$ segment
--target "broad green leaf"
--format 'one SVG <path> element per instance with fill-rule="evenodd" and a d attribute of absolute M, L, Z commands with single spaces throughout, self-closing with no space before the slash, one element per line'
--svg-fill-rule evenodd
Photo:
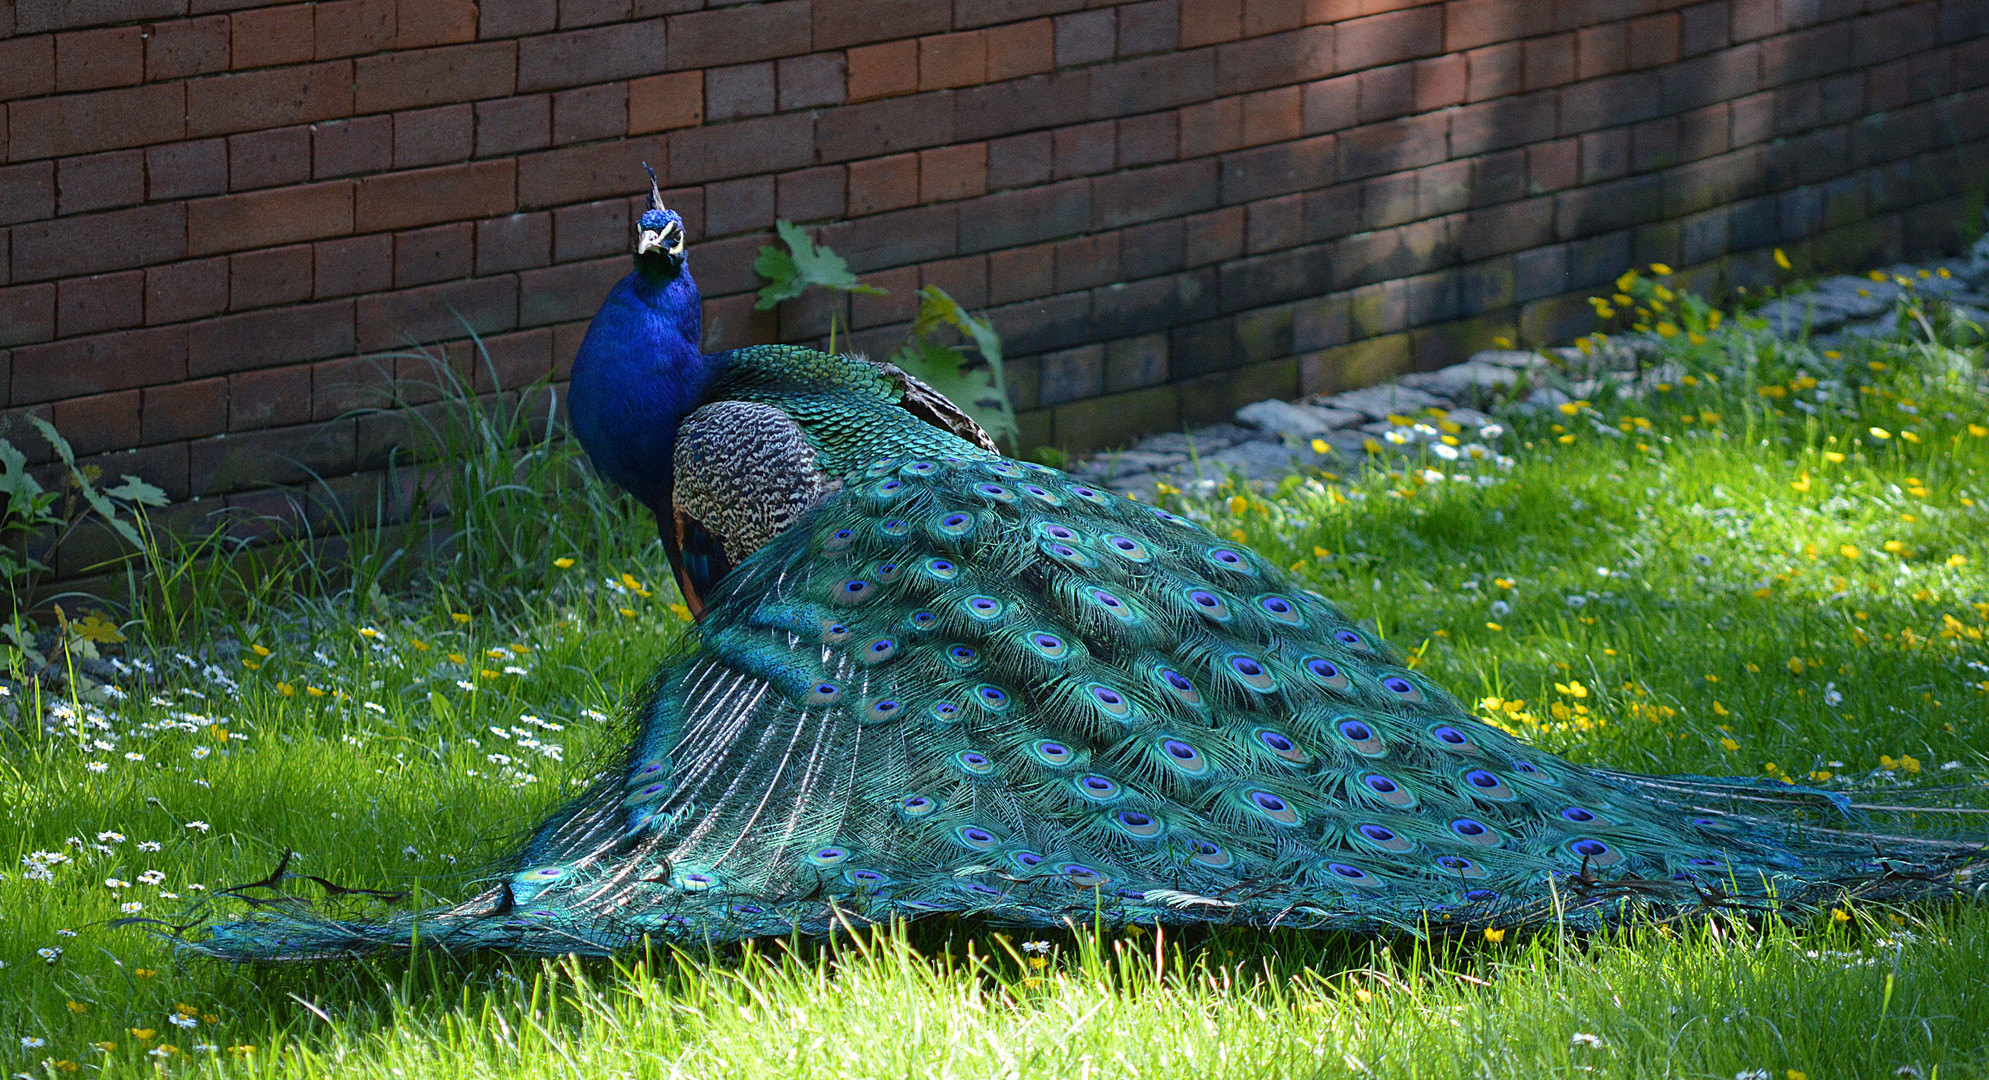
<path fill-rule="evenodd" d="M 121 478 L 124 482 L 116 487 L 106 489 L 105 494 L 114 498 L 147 506 L 162 507 L 169 505 L 169 498 L 163 490 L 135 476 L 122 473 Z"/>
<path fill-rule="evenodd" d="M 817 245 L 801 228 L 781 219 L 775 228 L 788 250 L 784 252 L 774 247 L 762 247 L 754 263 L 754 270 L 769 282 L 759 292 L 755 307 L 764 310 L 801 295 L 810 287 L 821 287 L 848 293 L 885 295 L 887 290 L 863 284 L 849 268 L 846 261 L 829 247 Z"/>

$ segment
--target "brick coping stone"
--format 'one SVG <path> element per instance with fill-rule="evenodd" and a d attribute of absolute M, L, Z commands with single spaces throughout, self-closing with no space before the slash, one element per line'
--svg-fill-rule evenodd
<path fill-rule="evenodd" d="M 1067 471 L 1143 501 L 1157 500 L 1161 486 L 1206 497 L 1232 476 L 1254 490 L 1266 490 L 1296 471 L 1386 468 L 1429 443 L 1439 459 L 1456 462 L 1452 479 L 1467 481 L 1513 465 L 1500 446 L 1510 436 L 1502 420 L 1593 395 L 1610 382 L 1626 397 L 1682 374 L 1668 365 L 1643 366 L 1660 349 L 1654 335 L 1624 335 L 1587 354 L 1574 347 L 1480 351 L 1465 361 L 1436 371 L 1405 375 L 1393 382 L 1290 402 L 1270 398 L 1237 409 L 1232 422 L 1149 436 L 1124 449 L 1072 461 Z M 1826 349 L 1896 331 L 1902 278 L 1912 281 L 1914 292 L 1952 306 L 1956 316 L 1989 328 L 1989 236 L 1984 236 L 1966 258 L 1883 268 L 1880 281 L 1867 274 L 1830 277 L 1804 292 L 1775 299 L 1755 311 L 1775 334 Z M 1461 447 L 1442 444 L 1444 434 L 1457 436 Z"/>

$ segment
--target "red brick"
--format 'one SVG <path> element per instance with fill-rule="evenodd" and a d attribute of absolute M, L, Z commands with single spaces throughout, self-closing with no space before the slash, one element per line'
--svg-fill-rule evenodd
<path fill-rule="evenodd" d="M 813 45 L 817 49 L 838 49 L 886 39 L 910 37 L 949 29 L 953 24 L 953 5 L 925 0 L 839 0 L 835 3 L 814 5 Z M 1024 17 L 1034 13 L 1009 11 L 981 21 L 992 22 Z"/>
<path fill-rule="evenodd" d="M 1216 52 L 1215 90 L 1219 93 L 1236 93 L 1322 78 L 1334 74 L 1335 27 L 1318 26 L 1269 36 L 1253 38 L 1221 46 Z"/>
<path fill-rule="evenodd" d="M 1467 84 L 1467 62 L 1462 54 L 1453 54 L 1417 62 L 1415 82 L 1416 111 L 1428 111 L 1462 103 L 1466 100 Z"/>
<path fill-rule="evenodd" d="M 985 30 L 930 36 L 919 39 L 918 88 L 922 90 L 940 89 L 974 85 L 987 81 L 987 39 Z"/>
<path fill-rule="evenodd" d="M 231 67 L 241 69 L 311 61 L 316 53 L 313 5 L 304 3 L 256 9 L 238 12 L 231 17 Z"/>
<path fill-rule="evenodd" d="M 1408 63 L 1365 70 L 1354 76 L 1358 86 L 1358 120 L 1363 123 L 1396 117 L 1415 111 L 1415 63 Z"/>
<path fill-rule="evenodd" d="M 1465 56 L 1467 67 L 1467 84 L 1466 99 L 1471 102 L 1478 102 L 1519 92 L 1523 83 L 1524 51 L 1522 43 L 1513 42 L 1489 46 L 1468 52 Z"/>
<path fill-rule="evenodd" d="M 55 38 L 55 87 L 58 92 L 74 92 L 134 85 L 144 80 L 145 68 L 143 35 L 140 26 L 121 27 L 61 34 Z"/>
<path fill-rule="evenodd" d="M 1053 179 L 1062 179 L 1108 172 L 1114 167 L 1115 122 L 1108 120 L 1095 123 L 1061 128 L 1053 132 Z"/>
<path fill-rule="evenodd" d="M 353 68 L 350 61 L 335 61 L 199 79 L 186 84 L 186 130 L 192 136 L 233 133 L 286 124 L 306 123 L 349 115 L 353 109 Z"/>
<path fill-rule="evenodd" d="M 393 137 L 393 118 L 389 116 L 368 116 L 313 125 L 313 178 L 320 179 L 385 170 L 392 165 Z"/>
<path fill-rule="evenodd" d="M 1120 167 L 1139 165 L 1171 160 L 1177 157 L 1180 127 L 1178 112 L 1163 112 L 1121 119 L 1118 124 L 1117 160 Z"/>
<path fill-rule="evenodd" d="M 849 164 L 849 215 L 858 216 L 914 205 L 919 201 L 919 155 L 910 153 L 853 162 Z"/>
<path fill-rule="evenodd" d="M 555 29 L 557 24 L 557 0 L 483 0 L 479 5 L 479 36 L 488 39 L 546 32 Z"/>
<path fill-rule="evenodd" d="M 1451 151 L 1454 156 L 1466 157 L 1548 139 L 1555 135 L 1554 118 L 1555 92 L 1550 90 L 1523 96 L 1503 98 L 1464 107 L 1452 114 L 1450 134 Z"/>
<path fill-rule="evenodd" d="M 13 279 L 19 282 L 128 269 L 183 257 L 187 242 L 187 214 L 179 204 L 146 206 L 19 225 L 12 229 Z"/>
<path fill-rule="evenodd" d="M 706 69 L 704 73 L 704 102 L 706 119 L 716 121 L 770 114 L 776 109 L 775 66 L 771 61 L 720 68 Z"/>
<path fill-rule="evenodd" d="M 392 47 L 397 35 L 396 0 L 324 0 L 315 6 L 315 58 L 321 60 L 353 56 L 381 51 Z"/>
<path fill-rule="evenodd" d="M 999 81 L 1046 73 L 1054 69 L 1054 28 L 1052 20 L 1046 18 L 992 27 L 986 30 L 987 76 L 988 81 Z"/>
<path fill-rule="evenodd" d="M 229 187 L 236 191 L 298 183 L 309 180 L 312 162 L 312 133 L 305 125 L 233 135 L 228 138 Z"/>
<path fill-rule="evenodd" d="M 146 55 L 146 79 L 156 81 L 183 78 L 228 70 L 230 62 L 229 18 L 223 14 L 154 24 L 147 28 Z"/>
<path fill-rule="evenodd" d="M 1921 2 L 1908 4 L 1880 14 L 1875 14 L 1858 22 L 1854 40 L 1855 62 L 1861 66 L 1876 64 L 1933 48 L 1938 40 L 1939 5 Z"/>
<path fill-rule="evenodd" d="M 1680 46 L 1683 56 L 1692 56 L 1728 47 L 1731 43 L 1731 0 L 1714 0 L 1681 10 Z"/>
<path fill-rule="evenodd" d="M 178 139 L 184 131 L 184 90 L 180 84 L 163 84 L 15 102 L 8 107 L 11 132 L 10 158 L 15 161 L 137 146 Z"/>
<path fill-rule="evenodd" d="M 473 267 L 474 226 L 466 221 L 398 234 L 394 239 L 394 287 L 399 288 L 470 276 Z"/>
<path fill-rule="evenodd" d="M 937 286 L 955 298 L 965 308 L 984 308 L 988 302 L 988 262 L 986 256 L 974 255 L 923 264 L 920 269 L 920 286 Z"/>
<path fill-rule="evenodd" d="M 505 96 L 514 92 L 519 46 L 510 40 L 436 48 L 364 57 L 355 62 L 352 107 L 363 113 Z"/>
<path fill-rule="evenodd" d="M 1534 143 L 1527 148 L 1528 162 L 1529 192 L 1537 194 L 1574 186 L 1580 182 L 1580 141 L 1576 139 L 1564 139 L 1556 141 Z"/>
<path fill-rule="evenodd" d="M 160 200 L 219 194 L 227 190 L 227 148 L 225 139 L 216 138 L 150 147 L 145 152 L 145 168 L 149 199 Z"/>
<path fill-rule="evenodd" d="M 1181 0 L 1180 17 L 1180 47 L 1185 49 L 1235 40 L 1242 36 L 1243 0 Z"/>
<path fill-rule="evenodd" d="M 1431 6 L 1371 16 L 1339 23 L 1335 28 L 1335 69 L 1343 72 L 1392 63 L 1441 52 L 1443 21 L 1441 9 Z"/>
<path fill-rule="evenodd" d="M 1184 158 L 1198 157 L 1227 151 L 1241 146 L 1242 124 L 1242 100 L 1236 97 L 1229 97 L 1183 107 L 1180 111 L 1180 156 Z"/>
<path fill-rule="evenodd" d="M 707 206 L 705 228 L 708 236 L 720 236 L 750 231 L 764 231 L 772 228 L 775 220 L 775 184 L 772 176 L 759 176 L 713 183 L 706 186 Z M 629 231 L 624 217 L 623 224 L 605 250 L 617 250 L 625 245 Z M 558 248 L 564 236 L 556 213 L 556 259 L 563 258 Z M 603 245 L 597 245 L 588 255 L 602 254 Z"/>
<path fill-rule="evenodd" d="M 554 146 L 624 135 L 628 127 L 628 86 L 624 83 L 610 83 L 556 92 L 552 96 L 552 139 Z"/>
<path fill-rule="evenodd" d="M 1242 32 L 1245 37 L 1254 37 L 1295 29 L 1306 22 L 1306 0 L 1245 0 L 1242 24 Z"/>
<path fill-rule="evenodd" d="M 987 189 L 987 143 L 974 143 L 930 149 L 919 153 L 919 198 L 921 202 L 947 201 L 983 195 Z"/>
<path fill-rule="evenodd" d="M 546 266 L 550 261 L 551 239 L 551 216 L 545 213 L 513 215 L 476 222 L 476 274 L 483 275 Z"/>
<path fill-rule="evenodd" d="M 1679 138 L 1679 154 L 1682 160 L 1696 160 L 1727 152 L 1732 147 L 1731 132 L 1731 107 L 1725 102 L 1678 116 Z"/>
<path fill-rule="evenodd" d="M 1076 67 L 1112 59 L 1116 51 L 1116 19 L 1113 10 L 1101 9 L 1060 15 L 1054 19 L 1055 55 L 1057 65 L 1063 68 Z"/>
<path fill-rule="evenodd" d="M 0 168 L 0 226 L 55 217 L 57 191 L 55 163 L 45 161 Z"/>
<path fill-rule="evenodd" d="M 354 351 L 354 302 L 342 300 L 302 305 L 290 305 L 232 315 L 193 324 L 189 329 L 188 374 L 199 377 L 279 364 L 349 354 Z"/>
<path fill-rule="evenodd" d="M 1628 67 L 1628 24 L 1621 22 L 1611 22 L 1581 29 L 1576 35 L 1577 77 L 1586 80 L 1616 73 Z"/>
<path fill-rule="evenodd" d="M 162 325 L 215 315 L 227 310 L 229 282 L 227 259 L 217 257 L 157 266 L 145 271 L 145 316 L 148 325 Z"/>
<path fill-rule="evenodd" d="M 518 319 L 518 282 L 510 276 L 429 285 L 360 299 L 358 303 L 359 346 L 363 351 L 402 347 L 408 342 L 431 342 L 464 336 L 465 326 L 479 335 L 515 329 Z M 596 308 L 606 287 L 580 301 L 590 311 Z M 624 260 L 614 260 L 616 277 L 626 273 Z M 569 264 L 583 268 L 590 264 Z"/>
<path fill-rule="evenodd" d="M 846 79 L 843 54 L 838 53 L 819 53 L 806 56 L 781 59 L 777 65 L 778 105 L 781 110 L 821 107 L 843 103 Z"/>
<path fill-rule="evenodd" d="M 1617 178 L 1628 174 L 1630 166 L 1630 140 L 1628 128 L 1617 128 L 1581 136 L 1582 184 Z"/>
<path fill-rule="evenodd" d="M 226 429 L 231 432 L 306 422 L 310 417 L 312 390 L 312 367 L 308 365 L 294 365 L 238 372 L 226 378 L 226 393 L 214 395 L 227 406 Z"/>
<path fill-rule="evenodd" d="M 839 165 L 783 173 L 777 180 L 777 212 L 780 217 L 792 221 L 813 221 L 841 217 L 846 209 L 845 187 L 847 170 Z"/>
<path fill-rule="evenodd" d="M 191 254 L 199 255 L 278 245 L 350 233 L 353 225 L 353 182 L 331 181 L 315 184 L 192 201 L 186 207 Z"/>
<path fill-rule="evenodd" d="M 1310 83 L 1305 87 L 1302 114 L 1303 129 L 1306 134 L 1316 134 L 1338 130 L 1352 126 L 1358 121 L 1358 75 L 1349 75 Z"/>
<path fill-rule="evenodd" d="M 1056 243 L 1053 247 L 1056 292 L 1065 292 L 1107 284 L 1118 278 L 1119 237 L 1117 233 L 1108 232 Z"/>
<path fill-rule="evenodd" d="M 1206 210 L 1218 204 L 1223 190 L 1217 160 L 1205 158 L 1122 172 L 1096 180 L 1093 184 L 1097 206 L 1094 216 L 1094 227 L 1114 228 Z M 1271 154 L 1279 152 L 1275 147 L 1245 154 Z"/>
<path fill-rule="evenodd" d="M 635 135 L 697 125 L 703 122 L 702 72 L 694 71 L 670 73 L 632 80 L 628 92 L 628 134 Z"/>
<path fill-rule="evenodd" d="M 359 182 L 354 202 L 354 223 L 361 232 L 399 229 L 439 222 L 491 216 L 512 212 L 516 203 L 516 164 L 510 159 L 500 159 L 366 177 Z"/>
<path fill-rule="evenodd" d="M 1532 39 L 1523 43 L 1524 68 L 1523 85 L 1527 92 L 1571 83 L 1575 78 L 1577 54 L 1576 38 L 1574 34 L 1568 33 L 1545 38 Z"/>
<path fill-rule="evenodd" d="M 230 259 L 230 309 L 237 311 L 308 300 L 313 294 L 313 248 L 309 243 L 237 254 Z"/>
<path fill-rule="evenodd" d="M 0 101 L 45 95 L 54 91 L 54 38 L 50 35 L 0 41 Z"/>
<path fill-rule="evenodd" d="M 670 68 L 677 69 L 722 65 L 800 55 L 811 50 L 810 0 L 780 0 L 760 5 L 722 8 L 672 16 L 668 21 Z"/>
<path fill-rule="evenodd" d="M 472 155 L 474 134 L 473 107 L 468 103 L 400 113 L 394 116 L 393 167 L 399 169 L 465 161 Z"/>
<path fill-rule="evenodd" d="M 1409 117 L 1353 129 L 1338 135 L 1339 175 L 1345 179 L 1421 166 L 1442 159 L 1447 151 L 1447 116 L 1441 113 Z"/>
<path fill-rule="evenodd" d="M 639 164 L 647 161 L 661 176 L 671 173 L 664 166 L 667 150 L 660 136 L 649 136 L 622 141 L 579 146 L 519 157 L 517 161 L 517 205 L 529 209 L 624 195 L 645 191 L 648 182 Z M 758 121 L 749 121 L 727 126 L 726 130 L 747 126 Z"/>
<path fill-rule="evenodd" d="M 66 337 L 134 327 L 144 323 L 143 271 L 134 270 L 83 278 L 70 279 L 59 283 L 57 294 L 57 335 Z"/>
<path fill-rule="evenodd" d="M 1181 5 L 1175 0 L 1141 0 L 1118 7 L 1117 54 L 1121 57 L 1164 52 L 1176 49 L 1180 42 L 1179 18 Z"/>
<path fill-rule="evenodd" d="M 471 41 L 477 37 L 477 0 L 398 0 L 396 49 L 422 48 Z"/>
<path fill-rule="evenodd" d="M 132 389 L 114 393 L 62 399 L 55 401 L 52 419 L 56 427 L 64 432 L 76 454 L 84 455 L 131 447 L 138 443 L 140 434 L 140 390 Z"/>
<path fill-rule="evenodd" d="M 540 326 L 590 317 L 598 308 L 600 301 L 629 270 L 628 256 L 617 255 L 601 259 L 563 264 L 520 274 L 517 281 L 519 326 Z M 752 249 L 775 242 L 772 236 L 741 237 Z M 750 249 L 740 253 L 750 262 Z"/>
<path fill-rule="evenodd" d="M 847 76 L 846 101 L 853 103 L 912 93 L 919 89 L 919 43 L 907 40 L 853 48 L 847 53 Z"/>
<path fill-rule="evenodd" d="M 149 445 L 206 437 L 227 430 L 230 405 L 230 387 L 226 379 L 213 378 L 162 386 L 147 387 L 142 392 L 140 442 Z"/>
<path fill-rule="evenodd" d="M 1053 244 L 1040 244 L 1034 246 L 998 250 L 988 253 L 988 303 L 1001 304 L 1051 295 L 1054 290 Z"/>
<path fill-rule="evenodd" d="M 137 204 L 145 199 L 145 152 L 140 150 L 123 150 L 102 154 L 61 159 L 57 169 L 57 185 L 60 197 L 60 212 L 65 215 Z"/>
<path fill-rule="evenodd" d="M 1242 100 L 1242 143 L 1251 146 L 1298 138 L 1302 133 L 1302 89 L 1296 85 L 1245 95 Z"/>
<path fill-rule="evenodd" d="M 720 126 L 682 129 L 669 135 L 669 174 L 672 184 L 686 184 L 815 165 L 818 148 L 825 164 L 836 157 L 829 152 L 833 139 L 814 140 L 815 118 L 804 112 L 743 120 Z M 841 115 L 858 125 L 861 114 L 847 107 L 824 114 L 823 121 Z M 950 132 L 938 137 L 924 137 L 927 145 L 950 141 Z M 906 125 L 914 138 L 922 133 L 916 125 Z"/>
<path fill-rule="evenodd" d="M 1776 93 L 1769 91 L 1738 99 L 1730 103 L 1731 119 L 1731 145 L 1738 147 L 1762 142 L 1775 136 Z"/>
<path fill-rule="evenodd" d="M 313 245 L 314 299 L 324 299 L 382 290 L 391 287 L 393 272 L 392 237 L 388 235 L 373 235 L 320 241 Z"/>
<path fill-rule="evenodd" d="M 46 344 L 23 346 L 13 352 L 12 404 L 17 405 L 38 403 L 138 387 L 177 382 L 186 379 L 186 331 L 182 326 L 121 331 Z"/>
<path fill-rule="evenodd" d="M 517 88 L 521 91 L 553 89 L 648 76 L 663 70 L 664 20 L 654 19 L 523 39 L 518 45 Z"/>
<path fill-rule="evenodd" d="M 1235 258 L 1242 253 L 1245 239 L 1246 213 L 1242 206 L 1235 206 L 1187 218 L 1184 223 L 1184 265 L 1190 267 L 1202 266 Z"/>
<path fill-rule="evenodd" d="M 919 267 L 899 267 L 879 271 L 869 277 L 869 281 L 886 292 L 881 295 L 856 295 L 851 298 L 850 323 L 853 328 L 860 329 L 902 322 L 912 318 L 916 312 L 918 301 L 916 293 L 919 283 Z"/>
<path fill-rule="evenodd" d="M 1444 49 L 1453 52 L 1544 34 L 1554 29 L 1554 5 L 1533 0 L 1452 0 L 1444 5 Z"/>
<path fill-rule="evenodd" d="M 1049 131 L 1040 131 L 993 140 L 989 143 L 988 162 L 989 172 L 988 183 L 991 191 L 1045 182 L 1051 178 L 1054 162 L 1054 137 Z"/>
<path fill-rule="evenodd" d="M 196 440 L 188 444 L 188 490 L 200 497 L 275 484 L 303 485 L 321 482 L 322 477 L 347 475 L 354 470 L 355 424 L 348 422 L 255 430 L 222 438 Z M 229 499 L 232 504 L 246 506 L 251 522 L 267 522 L 270 517 L 289 515 L 292 504 L 260 491 L 252 499 Z"/>
<path fill-rule="evenodd" d="M 9 288 L 0 288 L 0 347 L 48 341 L 55 335 L 55 286 L 51 284 L 36 284 Z"/>
<path fill-rule="evenodd" d="M 1679 58 L 1680 22 L 1677 13 L 1665 13 L 1630 22 L 1629 27 L 1628 66 L 1633 69 L 1651 67 L 1674 62 Z"/>

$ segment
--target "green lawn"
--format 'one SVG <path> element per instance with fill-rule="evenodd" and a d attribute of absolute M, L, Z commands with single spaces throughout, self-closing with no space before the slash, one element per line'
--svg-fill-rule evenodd
<path fill-rule="evenodd" d="M 9 1075 L 58 1078 L 68 1072 L 414 1076 L 1403 1076 L 1844 1077 L 1989 1075 L 1989 910 L 1962 905 L 1856 910 L 1797 926 L 1642 928 L 1604 939 L 1484 937 L 1438 946 L 1281 934 L 1046 936 L 1047 951 L 958 922 L 831 953 L 629 957 L 622 965 L 421 959 L 412 964 L 259 971 L 185 960 L 130 916 L 172 918 L 225 887 L 261 879 L 292 848 L 295 872 L 450 900 L 622 740 L 612 717 L 686 631 L 650 525 L 579 478 L 571 449 L 552 449 L 502 487 L 496 451 L 456 472 L 454 560 L 398 591 L 389 548 L 362 547 L 355 580 L 263 563 L 234 572 L 229 612 L 148 603 L 123 628 L 135 645 L 151 634 L 157 681 L 118 700 L 56 702 L 52 729 L 0 737 L 5 876 L 0 887 L 0 1063 Z M 1503 436 L 1456 433 L 1515 460 L 1462 467 L 1427 448 L 1399 475 L 1294 478 L 1274 499 L 1231 493 L 1186 508 L 1283 561 L 1493 718 L 1561 755 L 1636 770 L 1784 776 L 1849 791 L 1910 784 L 1925 805 L 1982 805 L 1989 723 L 1989 414 L 1980 351 L 1892 341 L 1833 358 L 1731 326 L 1698 345 L 1674 338 L 1687 380 L 1506 423 Z M 193 569 L 191 595 L 212 605 L 226 574 Z"/>

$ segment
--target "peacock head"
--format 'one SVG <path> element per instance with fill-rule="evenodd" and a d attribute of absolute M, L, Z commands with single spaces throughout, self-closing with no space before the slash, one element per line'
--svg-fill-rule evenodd
<path fill-rule="evenodd" d="M 684 225 L 679 214 L 663 205 L 658 182 L 653 170 L 645 163 L 643 167 L 649 172 L 652 184 L 648 207 L 639 219 L 634 253 L 639 265 L 673 276 L 686 261 L 686 239 Z"/>

